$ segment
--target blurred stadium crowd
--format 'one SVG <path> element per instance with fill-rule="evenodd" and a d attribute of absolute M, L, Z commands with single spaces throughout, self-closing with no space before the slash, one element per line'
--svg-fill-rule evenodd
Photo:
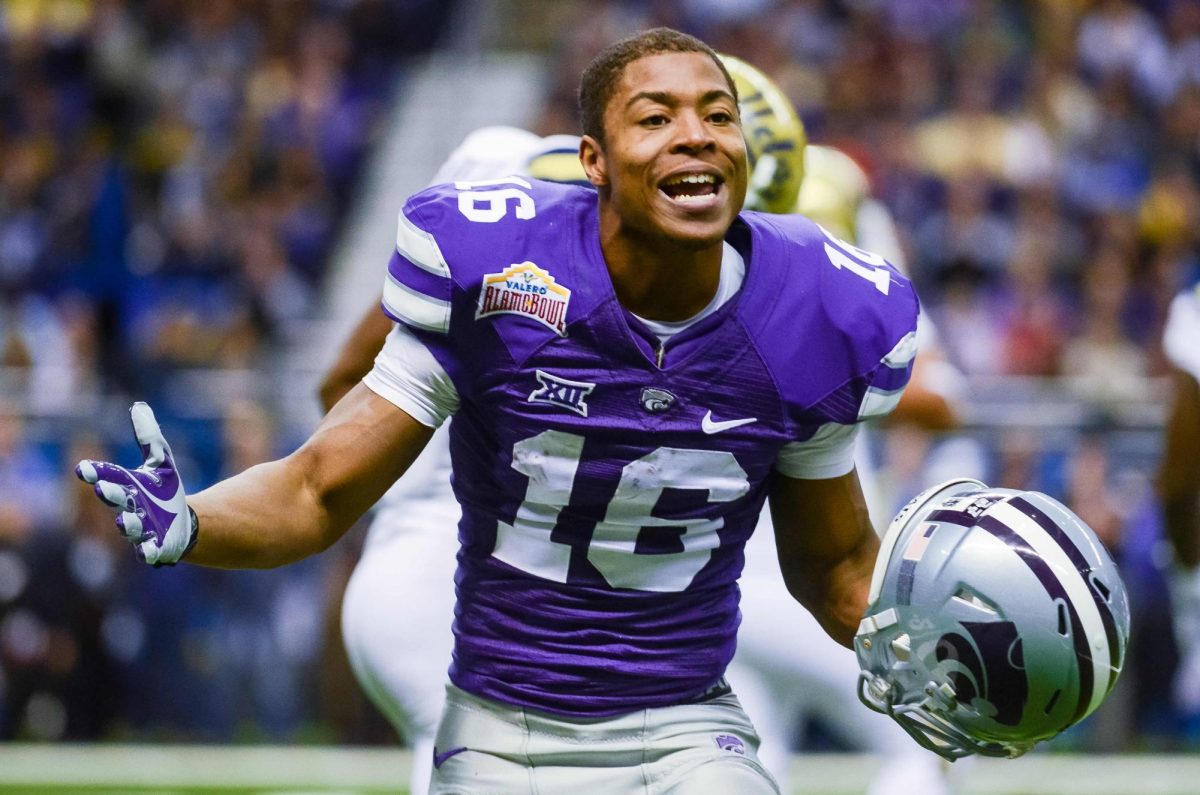
<path fill-rule="evenodd" d="M 184 566 L 167 577 L 139 565 L 111 530 L 110 517 L 71 477 L 68 463 L 84 456 L 134 461 L 121 430 L 94 426 L 95 401 L 153 401 L 195 487 L 287 450 L 296 433 L 277 424 L 281 401 L 315 402 L 315 394 L 266 394 L 201 413 L 186 408 L 197 374 L 220 385 L 223 373 L 272 368 L 314 315 L 329 261 L 382 117 L 414 56 L 435 45 L 456 4 L 424 0 L 239 2 L 13 0 L 0 6 L 0 650 L 0 739 L 317 737 L 364 742 L 388 736 L 362 704 L 334 636 L 337 599 L 355 552 L 352 541 L 316 560 L 270 573 L 228 573 Z M 1200 744 L 1200 705 L 1171 692 L 1175 659 L 1152 479 L 1156 448 L 1128 444 L 1119 409 L 1158 401 L 1161 326 L 1167 303 L 1197 262 L 1200 222 L 1200 4 L 1190 0 L 661 0 L 499 3 L 512 24 L 508 44 L 534 42 L 550 51 L 549 88 L 536 133 L 575 132 L 575 86 L 582 67 L 601 46 L 635 29 L 662 23 L 691 32 L 767 71 L 792 96 L 813 141 L 838 146 L 859 161 L 900 226 L 914 279 L 950 357 L 975 386 L 1003 377 L 1044 377 L 1088 408 L 1065 434 L 1013 427 L 988 434 L 984 416 L 954 439 L 926 438 L 895 428 L 879 452 L 891 496 L 899 503 L 947 469 L 1002 486 L 1036 488 L 1063 499 L 1113 547 L 1135 600 L 1133 662 L 1113 700 L 1062 744 L 1109 750 Z M 142 697 L 123 697 L 134 681 Z"/>

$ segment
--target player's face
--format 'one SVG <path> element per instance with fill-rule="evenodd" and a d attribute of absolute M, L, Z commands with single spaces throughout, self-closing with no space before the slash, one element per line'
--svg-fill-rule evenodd
<path fill-rule="evenodd" d="M 606 144 L 591 143 L 593 157 L 587 158 L 589 143 L 585 143 L 585 163 L 595 184 L 602 190 L 608 189 L 609 204 L 625 228 L 698 248 L 719 243 L 744 203 L 747 181 L 747 156 L 736 103 L 725 77 L 712 58 L 703 53 L 664 53 L 645 57 L 628 64 L 603 116 Z"/>

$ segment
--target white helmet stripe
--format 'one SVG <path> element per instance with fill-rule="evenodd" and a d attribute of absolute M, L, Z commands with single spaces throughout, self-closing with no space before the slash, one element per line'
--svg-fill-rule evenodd
<path fill-rule="evenodd" d="M 1103 620 L 1095 603 L 1089 585 L 1057 541 L 1032 518 L 1006 502 L 1002 502 L 992 507 L 987 513 L 1015 532 L 1053 571 L 1076 611 L 1084 628 L 1086 644 L 1089 650 L 1094 682 L 1089 703 L 1084 714 L 1090 714 L 1101 702 L 1107 694 L 1113 672 L 1109 666 L 1110 654 L 1109 643 Z"/>
<path fill-rule="evenodd" d="M 1106 596 L 1099 589 L 1096 582 L 1091 580 L 1088 574 L 1094 567 L 1084 552 L 1043 509 L 1029 501 L 1023 495 L 1010 500 L 1011 506 L 1029 516 L 1051 535 L 1070 558 L 1076 569 L 1082 573 L 1089 585 L 1093 600 L 1104 624 L 1110 652 L 1110 668 L 1118 671 L 1122 667 L 1124 652 L 1117 627 L 1116 618 Z"/>

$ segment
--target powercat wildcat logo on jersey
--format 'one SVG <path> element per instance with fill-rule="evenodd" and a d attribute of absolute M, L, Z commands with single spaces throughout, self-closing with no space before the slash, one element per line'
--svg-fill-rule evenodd
<path fill-rule="evenodd" d="M 571 293 L 569 289 L 557 284 L 549 272 L 528 261 L 507 267 L 500 273 L 484 275 L 476 316 L 480 319 L 499 314 L 514 314 L 528 317 L 548 327 L 561 336 L 566 336 L 565 320 Z"/>

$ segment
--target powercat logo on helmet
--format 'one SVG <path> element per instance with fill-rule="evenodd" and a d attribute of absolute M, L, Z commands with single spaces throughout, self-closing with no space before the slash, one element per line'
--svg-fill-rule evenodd
<path fill-rule="evenodd" d="M 1014 623 L 1007 621 L 991 622 L 960 622 L 967 635 L 954 632 L 943 634 L 937 642 L 934 654 L 939 667 L 943 668 L 958 700 L 974 709 L 981 709 L 981 701 L 989 705 L 981 710 L 1000 725 L 1019 726 L 1029 697 L 1029 687 L 1024 665 L 1023 646 Z"/>
<path fill-rule="evenodd" d="M 476 315 L 476 320 L 500 314 L 514 314 L 530 318 L 546 326 L 565 338 L 566 315 L 571 293 L 569 289 L 557 284 L 549 272 L 528 261 L 508 266 L 500 273 L 484 274 Z"/>

